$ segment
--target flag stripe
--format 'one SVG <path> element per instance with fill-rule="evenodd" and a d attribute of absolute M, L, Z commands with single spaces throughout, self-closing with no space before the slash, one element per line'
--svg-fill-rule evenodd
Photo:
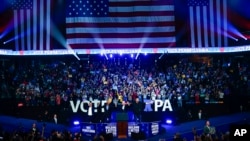
<path fill-rule="evenodd" d="M 205 43 L 204 47 L 208 47 L 208 28 L 207 13 L 207 7 L 205 6 L 202 7 L 203 11 L 203 16 L 204 30 L 204 39 Z"/>
<path fill-rule="evenodd" d="M 29 0 L 23 0 L 21 1 L 17 0 L 13 0 L 12 4 L 14 13 L 15 21 L 14 27 L 15 29 L 15 42 L 16 50 L 49 50 L 50 48 L 50 10 L 51 6 L 50 4 L 51 0 L 33 0 L 35 1 Z"/>
<path fill-rule="evenodd" d="M 219 35 L 221 30 L 221 24 L 220 9 L 220 1 L 217 0 L 216 2 L 216 6 L 217 14 L 216 12 L 217 16 L 216 14 L 217 20 L 216 18 L 217 24 L 217 33 L 218 37 L 217 35 L 218 39 L 218 46 L 221 47 L 221 36 Z"/>
<path fill-rule="evenodd" d="M 50 0 L 47 0 L 46 5 L 47 3 L 46 8 L 46 13 L 45 11 L 46 15 L 46 50 L 50 50 L 50 13 L 51 13 L 50 9 L 51 5 Z"/>
<path fill-rule="evenodd" d="M 189 20 L 191 35 L 190 41 L 192 47 L 219 47 L 223 46 L 228 43 L 227 42 L 227 38 L 223 35 L 225 31 L 223 26 L 226 25 L 226 1 L 224 0 L 190 0 L 188 1 L 189 9 Z"/>
<path fill-rule="evenodd" d="M 190 27 L 191 31 L 190 29 L 191 35 L 191 47 L 195 47 L 195 37 L 194 30 L 195 32 L 194 27 L 194 9 L 191 7 L 189 7 L 189 11 L 190 21 Z"/>
<path fill-rule="evenodd" d="M 133 47 L 137 48 L 143 45 L 144 43 L 144 47 L 162 47 L 175 46 L 176 39 L 174 35 L 175 31 L 174 14 L 174 9 L 173 0 L 161 0 L 155 1 L 147 0 L 143 1 L 135 0 L 101 0 L 99 1 L 87 1 L 84 4 L 80 1 L 70 2 L 67 7 L 66 26 L 66 33 L 67 43 L 73 48 L 98 48 L 102 47 L 107 48 L 129 48 Z M 80 3 L 85 8 L 79 8 Z"/>
<path fill-rule="evenodd" d="M 90 23 L 88 24 L 95 23 L 118 23 L 116 24 L 122 23 L 126 23 L 149 22 L 165 22 L 174 21 L 174 16 L 166 16 L 154 17 L 141 16 L 137 17 L 114 17 L 110 18 L 100 17 L 92 18 L 94 17 L 67 17 L 66 19 L 66 23 Z M 129 23 L 128 27 L 130 25 Z"/>
<path fill-rule="evenodd" d="M 25 43 L 24 38 L 24 10 L 21 9 L 20 12 L 20 21 L 21 25 L 20 23 L 21 29 L 21 49 L 24 50 Z"/>
<path fill-rule="evenodd" d="M 40 19 L 39 25 L 40 23 L 40 27 L 39 34 L 40 32 L 39 36 L 40 34 L 40 39 L 39 43 L 40 47 L 39 45 L 41 51 L 42 49 L 43 51 L 43 40 L 44 34 L 43 36 L 44 22 L 44 17 L 43 19 L 44 15 L 44 10 L 43 12 L 44 8 L 44 5 L 43 0 L 40 0 L 40 12 L 39 10 L 40 15 L 38 16 L 40 16 L 39 21 Z"/>
<path fill-rule="evenodd" d="M 31 12 L 29 8 L 27 11 L 27 29 L 28 27 L 27 32 L 27 49 L 30 50 L 31 50 Z"/>
<path fill-rule="evenodd" d="M 114 25 L 110 23 L 98 23 L 92 24 L 94 23 L 80 22 L 74 22 L 76 23 L 70 22 L 72 23 L 69 23 L 65 26 L 69 29 L 71 28 L 88 27 L 94 28 L 96 27 L 103 28 L 101 27 L 105 28 L 105 27 L 107 28 L 114 27 Z M 174 21 L 165 21 L 163 22 L 137 22 L 131 23 L 133 22 L 129 23 L 129 24 L 134 27 L 156 27 L 173 26 L 175 25 Z M 120 23 L 116 23 L 116 27 L 122 28 L 123 27 L 131 27 L 128 24 L 128 22 L 118 22 Z"/>
<path fill-rule="evenodd" d="M 173 26 L 169 26 L 167 27 L 135 27 L 137 28 L 131 27 L 127 27 L 119 28 L 119 33 L 135 33 L 142 32 L 144 31 L 145 33 L 149 32 L 149 33 L 153 31 L 156 32 L 171 32 L 175 31 L 175 27 Z M 70 34 L 77 33 L 85 33 L 87 32 L 95 34 L 96 33 L 108 33 L 112 32 L 113 33 L 117 33 L 117 29 L 115 28 L 99 28 L 99 30 L 98 30 L 95 28 L 81 27 L 83 28 L 77 27 L 79 28 L 69 28 L 65 31 Z"/>
<path fill-rule="evenodd" d="M 144 12 L 138 12 L 134 13 L 128 12 L 118 12 L 110 13 L 109 16 L 112 17 L 118 17 L 117 15 L 119 15 L 119 17 L 129 17 L 142 16 L 152 16 L 150 15 L 157 16 L 170 16 L 174 14 L 174 12 L 172 11 L 156 11 L 148 12 L 142 11 Z"/>
<path fill-rule="evenodd" d="M 19 49 L 19 45 L 18 32 L 19 34 L 18 27 L 18 11 L 16 10 L 14 10 L 14 19 L 15 33 L 15 50 L 18 50 Z"/>
<path fill-rule="evenodd" d="M 215 37 L 214 22 L 214 14 L 213 7 L 211 7 L 215 4 L 213 4 L 213 0 L 211 0 L 209 1 L 210 7 L 210 23 L 211 37 L 211 46 L 213 46 L 214 48 L 215 44 Z"/>
<path fill-rule="evenodd" d="M 147 13 L 153 11 L 151 12 L 159 11 L 157 12 L 161 11 L 165 11 L 167 9 L 168 11 L 172 11 L 174 10 L 174 6 L 138 6 L 126 7 L 122 7 L 118 6 L 120 7 L 111 7 L 109 8 L 109 12 L 127 12 L 125 13 L 130 12 L 145 12 Z"/>
<path fill-rule="evenodd" d="M 202 43 L 201 42 L 201 21 L 200 17 L 201 19 L 200 12 L 201 14 L 200 7 L 198 6 L 196 6 L 197 15 L 196 19 L 197 27 L 196 25 L 197 29 L 197 35 L 198 41 L 197 39 L 198 43 L 198 47 L 201 47 Z"/>
<path fill-rule="evenodd" d="M 120 0 L 109 0 L 110 4 L 109 2 L 109 6 L 114 7 L 118 6 L 119 4 L 119 7 L 134 6 L 144 6 L 159 5 L 167 5 L 171 6 L 173 5 L 173 1 L 171 0 L 155 0 L 157 1 L 147 0 L 144 1 L 140 0 L 135 0 L 127 1 L 127 2 L 124 0 L 118 1 Z"/>
<path fill-rule="evenodd" d="M 227 2 L 226 4 L 227 0 L 223 0 L 223 23 L 224 31 L 223 29 L 224 35 L 224 45 L 225 47 L 229 45 L 228 44 L 227 36 L 225 36 L 227 32 L 227 10 L 226 6 Z"/>
<path fill-rule="evenodd" d="M 113 37 L 114 36 L 121 38 L 139 38 L 144 36 L 145 34 L 145 32 L 140 32 L 136 33 L 129 33 L 131 34 L 123 33 L 113 33 Z M 94 36 L 94 34 L 92 33 L 74 33 L 72 34 L 68 34 L 65 36 L 69 39 L 74 38 L 93 38 Z M 175 33 L 173 32 L 161 32 L 159 33 L 151 33 L 146 37 L 174 37 L 175 35 Z M 110 34 L 108 33 L 99 33 L 98 36 L 98 38 L 110 38 Z"/>
<path fill-rule="evenodd" d="M 117 44 L 122 43 L 124 42 L 129 44 L 136 43 L 139 41 L 147 40 L 148 42 L 153 43 L 168 43 L 168 42 L 170 43 L 174 41 L 176 39 L 173 37 L 161 37 L 163 38 L 157 37 L 159 38 L 155 37 L 151 37 L 151 38 L 146 37 L 144 38 L 116 38 L 118 39 L 110 38 L 105 38 L 105 40 L 103 40 L 99 38 L 79 38 L 69 39 L 66 41 L 70 44 L 74 44 L 72 43 L 78 44 L 91 43 L 95 43 L 97 39 L 98 41 L 98 43 L 103 44 L 110 44 L 112 43 Z"/>
<path fill-rule="evenodd" d="M 100 44 L 96 42 L 97 43 L 81 44 L 71 44 L 70 47 L 76 49 L 85 49 L 102 48 L 117 48 L 115 49 L 124 48 L 139 48 L 142 44 L 140 43 L 135 43 L 131 44 L 127 43 L 127 44 L 122 43 L 116 44 L 118 43 L 114 44 L 115 43 L 107 44 Z M 144 49 L 145 48 L 160 48 L 171 47 L 176 45 L 175 42 L 171 42 L 173 43 L 147 43 L 143 44 Z"/>
<path fill-rule="evenodd" d="M 37 50 L 37 26 L 33 26 L 33 50 Z M 37 1 L 35 1 L 37 0 L 33 1 L 33 14 L 38 13 L 37 10 Z M 33 25 L 38 25 L 37 20 L 37 16 L 33 16 Z"/>

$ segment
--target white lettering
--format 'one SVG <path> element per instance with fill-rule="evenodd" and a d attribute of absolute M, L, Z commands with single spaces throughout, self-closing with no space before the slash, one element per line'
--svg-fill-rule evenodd
<path fill-rule="evenodd" d="M 78 109 L 81 102 L 80 101 L 80 100 L 77 100 L 77 101 L 75 106 L 73 101 L 70 101 L 70 105 L 74 114 L 75 113 L 79 110 Z"/>
<path fill-rule="evenodd" d="M 167 99 L 166 101 L 165 99 L 164 105 L 162 111 L 166 111 L 166 109 L 169 109 L 169 111 L 173 111 L 171 104 L 169 99 Z"/>
<path fill-rule="evenodd" d="M 151 103 L 154 103 L 154 111 L 157 112 L 158 112 L 159 108 L 163 108 L 160 110 L 163 112 L 167 110 L 168 109 L 169 111 L 173 111 L 172 104 L 171 106 L 170 100 L 166 99 L 168 100 L 155 100 Z M 76 113 L 78 111 L 79 107 L 81 111 L 85 113 L 87 113 L 87 109 L 85 109 L 84 105 L 88 105 L 89 101 L 85 100 L 81 102 L 80 100 L 77 100 L 75 104 L 74 101 L 70 101 L 70 105 L 73 112 L 74 113 Z M 100 100 L 95 100 L 93 101 L 92 101 L 94 109 L 94 112 L 98 112 L 97 107 L 98 107 L 100 103 L 101 105 L 101 112 L 103 113 L 105 112 L 105 108 L 104 106 L 107 101 L 106 100 L 98 101 Z"/>
<path fill-rule="evenodd" d="M 159 108 L 163 106 L 163 101 L 161 100 L 156 100 L 154 101 L 155 103 L 154 109 L 157 113 L 158 109 Z"/>
<path fill-rule="evenodd" d="M 245 129 L 236 129 L 234 133 L 234 136 L 242 136 L 247 133 L 247 130 Z"/>

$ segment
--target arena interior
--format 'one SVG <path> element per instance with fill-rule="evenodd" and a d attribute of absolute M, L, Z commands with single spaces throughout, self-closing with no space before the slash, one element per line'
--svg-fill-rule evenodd
<path fill-rule="evenodd" d="M 244 140 L 244 137 L 235 138 L 235 128 L 246 128 L 250 131 L 250 78 L 249 74 L 250 54 L 250 12 L 247 6 L 250 2 L 246 0 L 237 1 L 231 0 L 91 0 L 2 0 L 0 8 L 0 76 L 0 140 L 7 141 L 107 141 L 146 140 L 151 141 L 215 141 Z"/>

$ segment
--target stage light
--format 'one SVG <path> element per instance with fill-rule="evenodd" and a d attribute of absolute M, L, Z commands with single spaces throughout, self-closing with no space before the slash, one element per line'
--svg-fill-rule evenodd
<path fill-rule="evenodd" d="M 146 56 L 147 54 L 145 51 L 144 55 Z"/>
<path fill-rule="evenodd" d="M 168 124 L 172 124 L 174 122 L 170 119 L 167 119 L 166 122 Z"/>
<path fill-rule="evenodd" d="M 3 44 L 6 44 L 6 42 L 3 42 Z"/>
<path fill-rule="evenodd" d="M 134 55 L 133 54 L 129 55 L 132 57 L 130 58 L 134 58 Z"/>
<path fill-rule="evenodd" d="M 109 57 L 112 58 L 113 56 L 111 53 Z"/>
<path fill-rule="evenodd" d="M 79 125 L 81 123 L 78 121 L 74 121 L 73 124 L 75 125 Z"/>

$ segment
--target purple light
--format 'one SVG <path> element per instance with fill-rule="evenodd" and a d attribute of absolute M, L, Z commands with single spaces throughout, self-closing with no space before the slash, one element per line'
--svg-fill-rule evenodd
<path fill-rule="evenodd" d="M 74 121 L 73 124 L 75 125 L 79 125 L 81 123 L 78 121 Z"/>
<path fill-rule="evenodd" d="M 172 120 L 168 119 L 166 121 L 167 124 L 172 124 Z"/>

